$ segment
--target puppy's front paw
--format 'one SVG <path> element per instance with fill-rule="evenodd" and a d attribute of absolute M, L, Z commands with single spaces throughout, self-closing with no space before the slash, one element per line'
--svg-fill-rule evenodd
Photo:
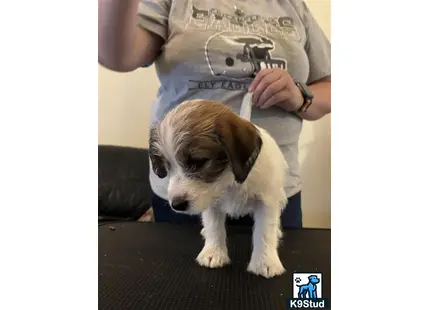
<path fill-rule="evenodd" d="M 247 271 L 252 273 L 256 275 L 262 276 L 266 278 L 270 278 L 284 274 L 285 270 L 278 256 L 279 255 L 263 255 L 258 258 L 252 258 L 247 268 Z"/>
<path fill-rule="evenodd" d="M 213 268 L 217 268 L 222 267 L 230 263 L 230 258 L 229 260 L 228 252 L 226 248 L 224 249 L 220 247 L 213 247 L 205 246 L 199 254 L 196 259 L 199 264 L 200 265 L 206 267 Z"/>

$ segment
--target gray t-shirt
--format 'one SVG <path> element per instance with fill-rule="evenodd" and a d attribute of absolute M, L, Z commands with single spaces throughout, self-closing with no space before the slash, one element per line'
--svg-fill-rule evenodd
<path fill-rule="evenodd" d="M 331 45 L 304 2 L 299 0 L 141 0 L 139 11 L 140 26 L 162 37 L 165 41 L 161 53 L 154 63 L 161 85 L 151 109 L 151 124 L 161 119 L 168 111 L 184 101 L 196 98 L 218 100 L 224 103 L 239 113 L 242 100 L 256 72 L 262 68 L 280 67 L 288 71 L 292 78 L 296 81 L 311 83 L 331 74 Z M 298 141 L 302 126 L 302 120 L 293 113 L 288 113 L 276 106 L 265 110 L 253 108 L 251 121 L 265 129 L 275 138 L 289 165 L 289 173 L 285 187 L 289 198 L 301 190 L 300 169 L 298 155 Z M 151 187 L 157 195 L 166 199 L 168 178 L 160 179 L 151 170 L 150 179 Z"/>

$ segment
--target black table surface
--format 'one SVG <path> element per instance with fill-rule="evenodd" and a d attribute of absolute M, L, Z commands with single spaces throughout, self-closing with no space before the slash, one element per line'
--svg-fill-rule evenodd
<path fill-rule="evenodd" d="M 286 299 L 293 297 L 293 272 L 321 272 L 323 276 L 322 289 L 325 298 L 330 298 L 330 230 L 318 229 L 286 230 L 279 252 L 286 271 L 282 276 L 268 279 L 251 274 L 246 271 L 252 248 L 251 227 L 228 227 L 228 246 L 231 263 L 228 267 L 213 269 L 201 267 L 194 260 L 202 248 L 204 242 L 200 234 L 200 227 L 155 223 L 127 222 L 125 223 L 107 223 L 99 226 L 99 270 L 98 274 L 99 296 L 99 309 L 193 310 L 205 309 L 222 310 L 250 310 L 254 309 L 269 310 L 286 309 Z"/>

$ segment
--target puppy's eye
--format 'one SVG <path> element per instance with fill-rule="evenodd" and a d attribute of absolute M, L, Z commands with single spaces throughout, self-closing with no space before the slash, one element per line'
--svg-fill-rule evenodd
<path fill-rule="evenodd" d="M 209 160 L 208 158 L 199 158 L 189 157 L 187 161 L 187 166 L 192 169 L 195 170 L 201 169 Z"/>

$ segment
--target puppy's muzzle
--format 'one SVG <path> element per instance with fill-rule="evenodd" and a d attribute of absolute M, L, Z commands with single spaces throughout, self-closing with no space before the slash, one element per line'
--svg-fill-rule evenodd
<path fill-rule="evenodd" d="M 187 210 L 189 206 L 189 204 L 185 197 L 175 197 L 171 202 L 171 206 L 173 210 L 180 212 L 183 212 Z"/>

